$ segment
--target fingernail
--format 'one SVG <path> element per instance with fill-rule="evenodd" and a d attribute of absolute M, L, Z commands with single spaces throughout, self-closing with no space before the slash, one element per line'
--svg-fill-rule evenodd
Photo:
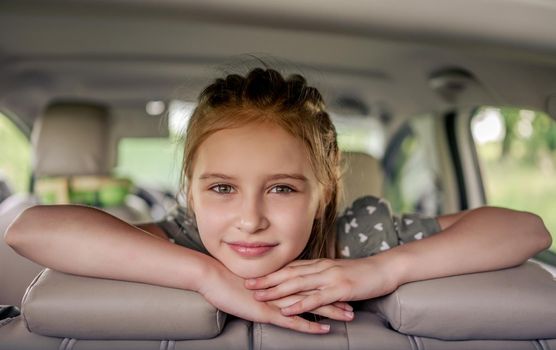
<path fill-rule="evenodd" d="M 344 315 L 349 318 L 353 318 L 354 317 L 354 313 L 352 312 L 346 311 L 345 310 Z"/>
<path fill-rule="evenodd" d="M 321 324 L 320 329 L 321 327 L 321 330 L 325 331 L 329 331 L 330 329 L 330 325 L 326 324 Z"/>
<path fill-rule="evenodd" d="M 346 310 L 351 311 L 353 311 L 353 307 L 351 305 L 347 304 L 346 305 Z"/>
<path fill-rule="evenodd" d="M 284 308 L 281 309 L 282 314 L 288 316 L 292 313 L 290 308 L 288 307 Z"/>
<path fill-rule="evenodd" d="M 256 284 L 256 280 L 254 279 L 249 279 L 247 280 L 246 281 L 247 285 L 252 286 Z"/>

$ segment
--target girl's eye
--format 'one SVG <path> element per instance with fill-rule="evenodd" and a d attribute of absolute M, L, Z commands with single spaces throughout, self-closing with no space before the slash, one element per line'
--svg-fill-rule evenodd
<path fill-rule="evenodd" d="M 271 192 L 278 193 L 290 193 L 295 191 L 291 188 L 291 187 L 283 185 L 279 185 L 272 188 Z"/>
<path fill-rule="evenodd" d="M 219 193 L 226 194 L 232 193 L 233 189 L 230 185 L 223 184 L 219 184 L 209 188 L 215 192 Z"/>

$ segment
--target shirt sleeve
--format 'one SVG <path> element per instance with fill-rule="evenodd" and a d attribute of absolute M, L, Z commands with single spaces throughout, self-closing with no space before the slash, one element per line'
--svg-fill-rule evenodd
<path fill-rule="evenodd" d="M 194 218 L 187 214 L 186 208 L 177 205 L 163 220 L 154 223 L 164 231 L 172 242 L 179 245 L 201 252 L 208 255 L 209 254 L 202 242 Z"/>
<path fill-rule="evenodd" d="M 337 220 L 337 250 L 341 258 L 361 258 L 373 255 L 410 241 L 422 239 L 440 231 L 440 226 L 435 218 L 425 217 L 418 214 L 406 214 L 399 216 L 392 214 L 389 203 L 385 200 L 370 196 L 366 196 L 357 199 Z"/>

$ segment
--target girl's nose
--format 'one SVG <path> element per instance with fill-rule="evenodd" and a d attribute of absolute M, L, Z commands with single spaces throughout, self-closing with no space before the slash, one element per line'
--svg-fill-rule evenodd
<path fill-rule="evenodd" d="M 239 217 L 239 220 L 237 224 L 237 228 L 241 231 L 248 233 L 256 233 L 265 229 L 269 227 L 269 222 L 264 212 L 263 204 L 262 199 L 256 198 L 245 198 L 242 204 Z"/>

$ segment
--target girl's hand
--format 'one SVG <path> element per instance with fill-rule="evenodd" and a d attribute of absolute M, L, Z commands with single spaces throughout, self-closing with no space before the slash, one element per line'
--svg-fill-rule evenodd
<path fill-rule="evenodd" d="M 302 299 L 289 306 L 281 309 L 284 315 L 291 315 L 298 314 L 340 301 L 344 302 L 374 298 L 393 292 L 398 286 L 394 273 L 387 264 L 387 260 L 379 256 L 374 256 L 369 258 L 359 259 L 333 259 L 299 260 L 292 262 L 280 270 L 263 277 L 246 281 L 245 286 L 250 289 L 255 290 L 255 298 L 260 301 L 280 301 L 292 295 L 305 295 Z"/>
<path fill-rule="evenodd" d="M 219 262 L 214 261 L 207 272 L 206 277 L 199 287 L 198 292 L 204 296 L 207 301 L 220 310 L 247 320 L 264 323 L 270 323 L 282 327 L 306 333 L 328 333 L 330 326 L 309 321 L 295 315 L 291 316 L 285 316 L 280 311 L 281 307 L 291 305 L 306 296 L 302 295 L 293 295 L 278 301 L 264 302 L 255 300 L 253 291 L 244 288 L 245 280 L 232 273 Z M 326 305 L 315 308 L 314 313 L 337 319 L 346 312 L 341 306 L 345 304 L 337 304 L 335 305 Z M 349 320 L 345 315 L 341 320 Z"/>
<path fill-rule="evenodd" d="M 307 311 L 314 314 L 341 321 L 351 321 L 354 316 L 353 309 L 348 303 L 342 302 L 336 302 L 331 304 L 323 306 Z M 281 309 L 286 308 L 304 299 L 311 294 L 315 293 L 315 290 L 310 292 L 305 292 L 292 295 L 280 299 L 267 301 L 269 303 Z"/>

